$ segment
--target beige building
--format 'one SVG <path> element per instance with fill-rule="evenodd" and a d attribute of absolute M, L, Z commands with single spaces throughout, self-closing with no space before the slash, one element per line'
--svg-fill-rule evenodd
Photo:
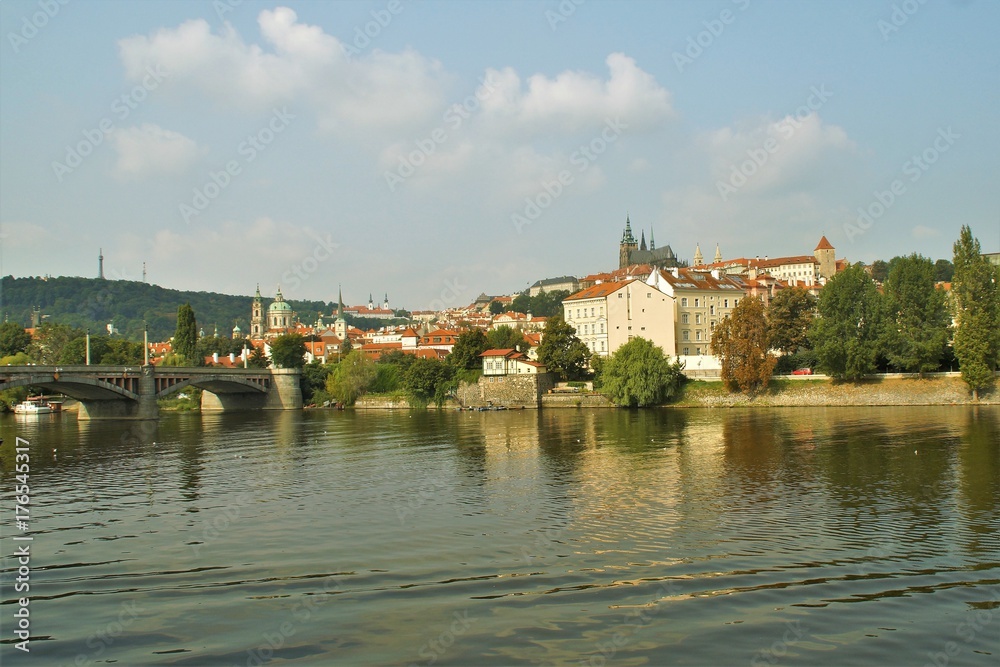
<path fill-rule="evenodd" d="M 674 297 L 675 307 L 675 356 L 691 356 L 712 355 L 711 338 L 714 327 L 731 312 L 745 295 L 745 286 L 739 281 L 724 275 L 719 271 L 699 271 L 688 269 L 676 269 L 668 271 L 653 271 L 645 282 Z"/>
<path fill-rule="evenodd" d="M 663 349 L 666 354 L 673 356 L 675 347 L 673 319 L 675 308 L 672 297 L 655 286 L 634 279 L 618 282 L 600 283 L 572 295 L 563 301 L 564 320 L 576 329 L 576 334 L 590 349 L 592 353 L 605 358 L 634 337 L 646 338 Z"/>

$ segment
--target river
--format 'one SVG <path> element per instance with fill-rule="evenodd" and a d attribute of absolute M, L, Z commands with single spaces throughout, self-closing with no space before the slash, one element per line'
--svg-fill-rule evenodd
<path fill-rule="evenodd" d="M 319 411 L 215 415 L 167 414 L 158 423 L 80 422 L 71 414 L 0 419 L 3 575 L 0 615 L 2 663 L 13 665 L 646 665 L 996 665 L 1000 660 L 1000 407 L 913 407 L 692 410 L 561 410 L 493 412 Z M 18 548 L 30 543 L 30 654 L 16 649 Z M 16 529 L 14 504 L 16 436 L 30 442 L 30 520 L 27 532 Z"/>

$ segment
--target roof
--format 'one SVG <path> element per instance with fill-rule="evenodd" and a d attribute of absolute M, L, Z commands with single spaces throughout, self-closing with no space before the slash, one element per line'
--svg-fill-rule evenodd
<path fill-rule="evenodd" d="M 827 238 L 823 235 L 820 240 L 815 250 L 826 249 L 834 249 L 834 246 L 829 242 Z"/>
<path fill-rule="evenodd" d="M 572 276 L 563 276 L 561 277 L 539 280 L 532 284 L 531 287 L 538 287 L 555 284 L 570 283 L 578 282 L 576 278 Z"/>
<path fill-rule="evenodd" d="M 512 354 L 517 354 L 517 351 L 514 349 L 495 349 L 491 350 L 486 350 L 478 356 L 485 357 L 496 357 L 494 356 L 504 357 L 508 356 Z"/>
<path fill-rule="evenodd" d="M 630 279 L 619 282 L 610 282 L 597 284 L 566 297 L 564 301 L 580 300 L 605 297 L 634 281 L 634 279 Z"/>

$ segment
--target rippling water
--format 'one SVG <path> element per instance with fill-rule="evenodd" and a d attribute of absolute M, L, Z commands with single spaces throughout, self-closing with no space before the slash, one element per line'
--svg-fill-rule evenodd
<path fill-rule="evenodd" d="M 241 665 L 384 664 L 765 665 L 790 664 L 1000 665 L 1000 411 L 996 408 L 924 408 L 611 411 L 552 410 L 497 413 L 319 412 L 212 416 L 170 415 L 155 425 L 77 422 L 72 415 L 0 421 L 3 554 L 2 652 L 5 664 Z M 31 655 L 13 649 L 14 592 L 13 445 L 16 434 L 31 441 Z"/>

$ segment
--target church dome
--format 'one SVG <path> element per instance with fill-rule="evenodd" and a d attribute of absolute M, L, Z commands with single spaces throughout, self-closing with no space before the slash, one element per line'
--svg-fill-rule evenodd
<path fill-rule="evenodd" d="M 268 313 L 281 312 L 289 312 L 292 310 L 290 305 L 286 302 L 282 300 L 283 301 L 275 301 L 270 304 L 268 308 Z"/>

